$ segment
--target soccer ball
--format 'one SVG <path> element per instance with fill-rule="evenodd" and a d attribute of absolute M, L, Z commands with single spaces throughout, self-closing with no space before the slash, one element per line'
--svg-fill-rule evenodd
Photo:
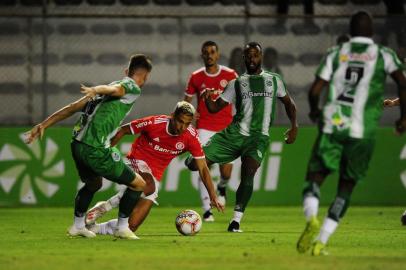
<path fill-rule="evenodd" d="M 187 236 L 191 236 L 197 234 L 200 230 L 202 226 L 202 220 L 200 216 L 196 211 L 192 210 L 184 210 L 178 214 L 176 218 L 175 223 L 177 229 L 180 234 Z"/>

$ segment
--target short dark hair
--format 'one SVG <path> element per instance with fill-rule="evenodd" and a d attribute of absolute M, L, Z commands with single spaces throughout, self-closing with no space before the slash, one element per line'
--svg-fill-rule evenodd
<path fill-rule="evenodd" d="M 352 16 L 350 20 L 350 34 L 352 37 L 357 36 L 371 37 L 373 34 L 372 17 L 367 12 L 363 11 L 359 11 L 353 15 Z"/>
<path fill-rule="evenodd" d="M 174 115 L 177 116 L 181 114 L 185 114 L 190 116 L 194 116 L 196 111 L 193 105 L 190 103 L 186 101 L 179 101 L 176 105 L 174 111 Z"/>
<path fill-rule="evenodd" d="M 128 68 L 128 75 L 131 76 L 132 76 L 137 69 L 142 69 L 140 68 L 147 70 L 149 73 L 152 69 L 152 63 L 149 57 L 146 56 L 142 54 L 136 54 L 131 56 Z"/>
<path fill-rule="evenodd" d="M 217 51 L 218 51 L 218 46 L 216 42 L 209 40 L 210 41 L 206 41 L 202 44 L 201 49 L 202 52 L 204 48 L 207 47 L 211 46 L 215 46 Z"/>
<path fill-rule="evenodd" d="M 247 43 L 244 47 L 244 53 L 250 49 L 250 48 L 254 48 L 259 49 L 259 50 L 262 54 L 262 46 L 257 42 L 251 42 Z"/>

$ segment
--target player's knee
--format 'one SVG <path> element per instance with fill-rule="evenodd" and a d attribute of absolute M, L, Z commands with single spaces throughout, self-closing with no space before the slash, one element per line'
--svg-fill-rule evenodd
<path fill-rule="evenodd" d="M 100 177 L 101 178 L 97 178 L 86 181 L 85 186 L 88 190 L 92 192 L 97 192 L 100 188 L 101 190 L 102 184 L 102 178 Z"/>
<path fill-rule="evenodd" d="M 328 217 L 338 222 L 345 214 L 350 202 L 350 199 L 348 198 L 344 198 L 337 196 L 334 201 L 331 205 L 328 211 Z"/>
<path fill-rule="evenodd" d="M 143 191 L 145 195 L 146 196 L 150 195 L 154 193 L 156 188 L 154 181 L 146 181 L 145 180 L 146 184 L 143 190 Z"/>
<path fill-rule="evenodd" d="M 221 179 L 227 181 L 231 178 L 231 171 L 229 172 L 221 172 Z"/>
<path fill-rule="evenodd" d="M 319 184 L 313 181 L 306 181 L 305 184 L 302 194 L 303 194 L 303 198 L 308 197 L 315 197 L 320 198 L 320 188 Z"/>

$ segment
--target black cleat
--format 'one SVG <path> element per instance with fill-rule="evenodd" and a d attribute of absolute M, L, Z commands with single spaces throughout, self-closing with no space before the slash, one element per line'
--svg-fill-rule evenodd
<path fill-rule="evenodd" d="M 203 214 L 203 221 L 208 222 L 214 222 L 214 217 L 213 213 L 209 210 L 207 211 Z"/>
<path fill-rule="evenodd" d="M 226 197 L 226 189 L 225 185 L 224 187 L 220 187 L 218 184 L 217 188 L 218 194 L 221 196 Z"/>
<path fill-rule="evenodd" d="M 236 232 L 240 233 L 243 232 L 243 231 L 239 229 L 240 225 L 239 223 L 234 220 L 232 220 L 229 225 L 228 228 L 228 232 Z"/>

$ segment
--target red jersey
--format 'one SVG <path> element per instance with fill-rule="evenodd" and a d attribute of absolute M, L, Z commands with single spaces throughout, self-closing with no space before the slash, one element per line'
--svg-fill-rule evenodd
<path fill-rule="evenodd" d="M 156 116 L 151 116 L 135 120 L 130 123 L 131 132 L 134 134 L 140 133 L 140 135 L 133 143 L 130 152 L 126 155 L 130 159 L 136 159 L 145 161 L 151 169 L 154 176 L 159 182 L 164 171 L 172 159 L 184 152 L 189 151 L 195 159 L 205 158 L 196 130 L 190 125 L 181 135 L 173 135 L 168 132 L 170 116 L 164 115 L 160 115 Z"/>
<path fill-rule="evenodd" d="M 232 121 L 232 105 L 230 104 L 215 114 L 210 113 L 207 108 L 204 101 L 200 96 L 208 89 L 215 90 L 215 95 L 212 96 L 213 100 L 217 99 L 219 95 L 223 92 L 228 82 L 238 77 L 237 73 L 233 69 L 220 65 L 219 66 L 219 71 L 215 74 L 208 74 L 204 67 L 201 68 L 192 73 L 189 79 L 185 94 L 190 97 L 196 94 L 198 98 L 198 102 L 197 111 L 199 112 L 200 116 L 196 123 L 197 129 L 204 129 L 212 131 L 220 131 L 229 125 Z"/>

